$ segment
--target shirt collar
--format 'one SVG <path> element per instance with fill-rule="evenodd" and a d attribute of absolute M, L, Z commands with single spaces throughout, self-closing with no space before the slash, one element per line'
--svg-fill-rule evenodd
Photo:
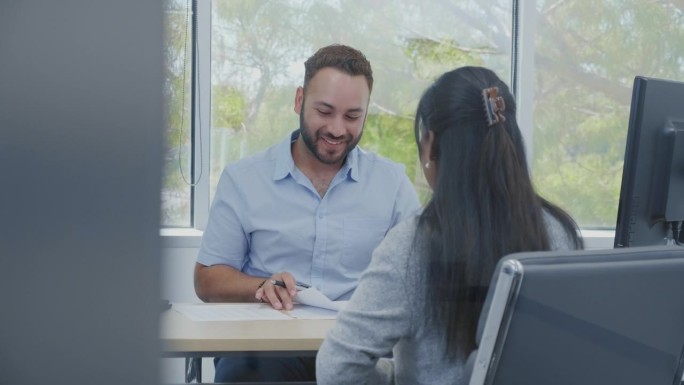
<path fill-rule="evenodd" d="M 291 135 L 279 143 L 275 148 L 275 168 L 273 176 L 273 180 L 280 180 L 285 178 L 293 173 L 295 167 L 291 151 L 292 144 L 296 141 L 299 135 L 299 128 L 291 133 Z"/>
<path fill-rule="evenodd" d="M 292 174 L 295 166 L 291 151 L 292 144 L 297 140 L 300 134 L 300 130 L 298 129 L 293 131 L 290 136 L 286 138 L 277 145 L 275 149 L 275 168 L 273 176 L 273 180 L 281 180 Z M 358 165 L 360 148 L 357 145 L 348 155 L 342 167 L 342 174 L 348 175 L 353 181 L 358 181 L 359 176 Z"/>

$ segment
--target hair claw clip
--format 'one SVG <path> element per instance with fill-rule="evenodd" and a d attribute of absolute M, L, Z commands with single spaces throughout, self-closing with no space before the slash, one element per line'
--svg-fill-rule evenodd
<path fill-rule="evenodd" d="M 505 105 L 504 101 L 502 97 L 498 95 L 499 90 L 498 87 L 490 87 L 492 88 L 487 88 L 482 91 L 482 95 L 485 109 L 488 126 L 491 126 L 498 123 L 504 122 L 505 120 L 503 113 L 505 110 Z"/>

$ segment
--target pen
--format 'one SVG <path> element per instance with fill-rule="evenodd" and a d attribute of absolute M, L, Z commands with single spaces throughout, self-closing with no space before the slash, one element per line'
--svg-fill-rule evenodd
<path fill-rule="evenodd" d="M 271 280 L 271 284 L 285 288 L 286 288 L 286 286 L 284 282 L 280 280 Z M 306 284 L 297 282 L 296 285 L 298 288 L 300 290 L 308 288 L 310 288 L 310 286 Z"/>

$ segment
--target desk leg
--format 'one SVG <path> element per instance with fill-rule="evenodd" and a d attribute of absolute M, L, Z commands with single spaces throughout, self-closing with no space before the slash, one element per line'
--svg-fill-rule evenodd
<path fill-rule="evenodd" d="M 185 383 L 192 383 L 194 379 L 198 383 L 202 383 L 202 378 L 201 374 L 202 370 L 202 358 L 196 357 L 185 357 Z"/>

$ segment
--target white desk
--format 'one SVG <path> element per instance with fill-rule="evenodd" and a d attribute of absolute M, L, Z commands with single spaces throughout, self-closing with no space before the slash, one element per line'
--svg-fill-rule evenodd
<path fill-rule="evenodd" d="M 186 357 L 186 383 L 194 380 L 201 381 L 201 363 L 199 359 L 190 360 L 194 358 L 239 355 L 278 355 L 315 356 L 327 333 L 335 325 L 335 320 L 329 319 L 252 320 L 247 321 L 193 321 L 172 308 L 161 313 L 160 326 L 160 335 L 163 357 Z M 211 304 L 198 304 L 198 306 L 211 306 Z"/>

